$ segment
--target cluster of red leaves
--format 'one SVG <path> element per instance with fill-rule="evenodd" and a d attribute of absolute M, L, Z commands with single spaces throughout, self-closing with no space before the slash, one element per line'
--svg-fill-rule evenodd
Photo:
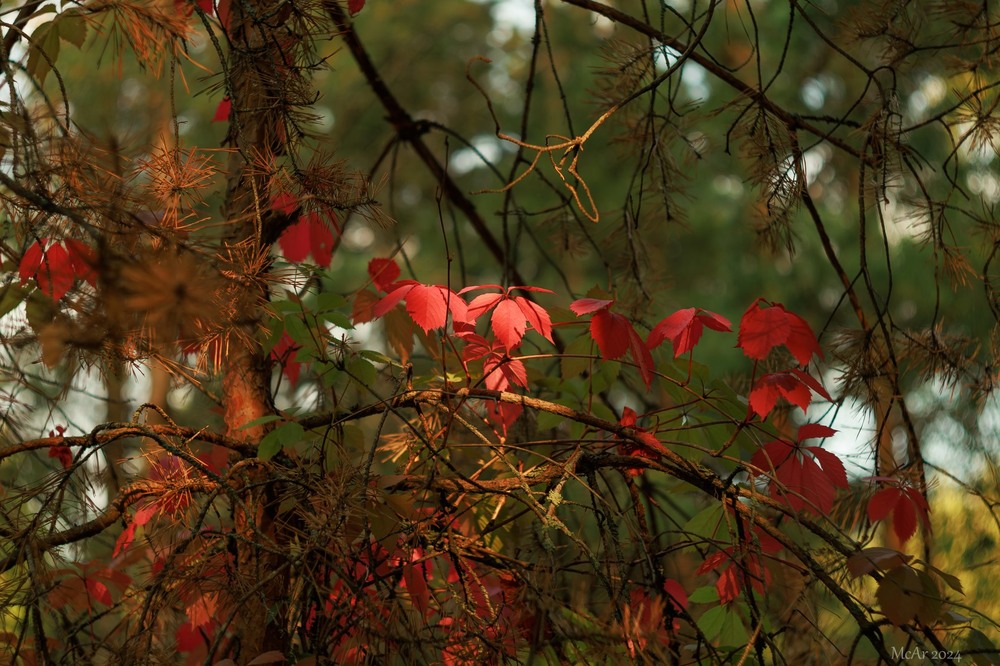
<path fill-rule="evenodd" d="M 818 424 L 805 424 L 799 428 L 795 442 L 776 440 L 764 446 L 753 455 L 750 462 L 752 468 L 771 477 L 769 488 L 770 496 L 796 511 L 811 511 L 824 516 L 832 510 L 837 488 L 848 489 L 848 481 L 843 463 L 835 454 L 816 446 L 805 447 L 800 444 L 807 439 L 833 436 L 837 430 Z"/>
<path fill-rule="evenodd" d="M 746 589 L 752 588 L 763 595 L 771 581 L 771 575 L 763 560 L 764 556 L 773 555 L 783 548 L 781 543 L 756 526 L 751 530 L 745 519 L 739 518 L 742 528 L 739 533 L 749 540 L 752 534 L 753 542 L 742 542 L 718 551 L 707 557 L 696 571 L 696 575 L 702 575 L 722 569 L 716 582 L 716 589 L 721 603 L 726 604 L 734 600 Z"/>
<path fill-rule="evenodd" d="M 553 294 L 550 290 L 537 287 L 524 286 L 504 288 L 499 285 L 483 285 L 465 288 L 458 293 L 462 294 L 487 288 L 500 289 L 501 293 L 480 294 L 469 303 L 468 315 L 473 323 L 481 316 L 492 309 L 491 328 L 497 338 L 509 353 L 519 346 L 526 332 L 528 324 L 551 343 L 553 342 L 551 321 L 546 309 L 522 296 L 512 296 L 510 292 L 516 290 L 531 292 Z"/>
<path fill-rule="evenodd" d="M 284 230 L 278 240 L 278 244 L 287 260 L 294 263 L 303 262 L 310 254 L 317 265 L 328 267 L 331 263 L 336 237 L 341 231 L 336 215 L 332 210 L 326 209 L 320 212 L 314 210 L 302 211 L 299 199 L 287 191 L 280 191 L 273 198 L 271 204 L 273 210 L 288 216 L 297 216 L 297 221 Z"/>
<path fill-rule="evenodd" d="M 72 465 L 73 459 L 73 455 L 70 447 L 62 444 L 56 444 L 49 447 L 48 457 L 53 458 L 58 458 L 64 469 L 68 469 Z M 67 428 L 62 425 L 56 425 L 54 430 L 50 430 L 48 434 L 50 438 L 62 438 Z"/>
<path fill-rule="evenodd" d="M 673 345 L 675 358 L 692 350 L 700 339 L 705 326 L 713 330 L 721 332 L 731 332 L 731 324 L 729 320 L 715 313 L 697 308 L 686 308 L 678 311 L 660 321 L 650 332 L 646 342 L 647 346 L 651 349 L 658 347 L 664 340 L 669 339 Z"/>
<path fill-rule="evenodd" d="M 874 477 L 873 480 L 883 482 L 888 486 L 875 493 L 869 500 L 867 510 L 869 520 L 874 523 L 886 519 L 891 513 L 893 529 L 900 543 L 904 543 L 915 534 L 919 521 L 926 529 L 930 529 L 929 513 L 930 507 L 923 493 L 918 489 L 896 479 L 885 477 Z"/>
<path fill-rule="evenodd" d="M 799 316 L 789 312 L 780 304 L 758 299 L 745 312 L 741 320 L 737 344 L 748 358 L 759 361 L 764 359 L 777 347 L 784 345 L 801 366 L 807 366 L 814 354 L 822 359 L 822 353 L 815 335 L 807 323 Z M 829 401 L 832 397 L 817 380 L 799 368 L 793 368 L 786 371 L 765 374 L 756 381 L 750 393 L 749 399 L 751 412 L 765 418 L 774 408 L 779 397 L 799 407 L 805 413 L 812 400 L 813 391 Z"/>
<path fill-rule="evenodd" d="M 630 591 L 629 602 L 622 610 L 622 624 L 628 650 L 634 660 L 651 643 L 662 646 L 668 644 L 671 633 L 676 633 L 680 628 L 680 623 L 676 616 L 687 609 L 689 602 L 687 594 L 682 585 L 674 579 L 667 579 L 663 584 L 661 594 L 651 595 L 642 587 L 635 587 Z M 668 623 L 664 620 L 674 618 Z"/>
<path fill-rule="evenodd" d="M 96 254 L 92 248 L 81 242 L 74 239 L 60 241 L 44 238 L 30 245 L 19 263 L 19 275 L 22 286 L 30 279 L 34 280 L 40 290 L 54 301 L 59 301 L 80 279 L 96 286 Z"/>
<path fill-rule="evenodd" d="M 71 608 L 81 612 L 92 612 L 96 605 L 110 608 L 132 583 L 132 578 L 123 572 L 101 566 L 95 562 L 86 563 L 76 563 L 69 568 L 57 569 L 47 574 L 52 577 L 55 583 L 48 593 L 48 602 L 54 608 Z"/>

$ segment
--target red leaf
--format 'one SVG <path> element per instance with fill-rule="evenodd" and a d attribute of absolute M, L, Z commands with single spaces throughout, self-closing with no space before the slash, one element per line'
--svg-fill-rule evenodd
<path fill-rule="evenodd" d="M 827 400 L 832 402 L 833 399 L 820 382 L 807 373 L 797 368 L 793 368 L 790 372 L 812 390 Z"/>
<path fill-rule="evenodd" d="M 290 262 L 295 263 L 302 261 L 311 254 L 317 265 L 329 267 L 332 257 L 335 238 L 327 223 L 323 221 L 318 213 L 311 211 L 300 216 L 298 221 L 286 229 L 279 238 L 278 243 L 284 255 Z M 296 203 L 280 202 L 276 198 L 272 206 L 278 210 L 278 207 L 295 209 Z"/>
<path fill-rule="evenodd" d="M 527 388 L 527 376 L 525 367 L 520 360 L 513 360 L 494 354 L 484 364 L 484 377 L 487 388 L 493 390 L 504 391 L 508 389 L 511 383 Z"/>
<path fill-rule="evenodd" d="M 358 14 L 365 6 L 366 0 L 348 0 L 348 10 L 351 16 Z"/>
<path fill-rule="evenodd" d="M 731 331 L 731 325 L 728 320 L 714 313 L 693 308 L 689 308 L 676 312 L 659 322 L 650 333 L 647 340 L 647 344 L 650 349 L 657 347 L 666 339 L 670 339 L 674 348 L 674 354 L 675 358 L 693 349 L 701 337 L 704 326 L 720 331 Z"/>
<path fill-rule="evenodd" d="M 546 310 L 539 305 L 523 297 L 518 296 L 514 298 L 514 302 L 517 304 L 525 318 L 532 328 L 540 334 L 551 343 L 553 342 L 551 320 Z M 532 289 L 532 290 L 547 291 L 549 290 Z"/>
<path fill-rule="evenodd" d="M 631 353 L 633 360 L 639 367 L 644 382 L 648 390 L 652 382 L 654 365 L 649 349 L 634 329 L 631 323 L 623 316 L 612 312 L 608 309 L 614 301 L 588 298 L 575 301 L 569 307 L 579 316 L 592 313 L 590 328 L 591 337 L 597 344 L 604 359 L 611 360 L 618 359 L 628 351 Z"/>
<path fill-rule="evenodd" d="M 373 309 L 373 314 L 375 318 L 383 317 L 398 304 L 403 301 L 409 292 L 417 283 L 412 280 L 405 280 L 397 282 L 395 288 L 377 302 Z"/>
<path fill-rule="evenodd" d="M 230 23 L 230 18 L 231 0 L 218 0 L 216 14 L 222 26 L 228 30 Z"/>
<path fill-rule="evenodd" d="M 137 525 L 142 526 L 146 525 L 159 510 L 159 505 L 157 502 L 153 502 L 136 512 L 133 522 Z"/>
<path fill-rule="evenodd" d="M 58 458 L 64 469 L 68 469 L 72 465 L 73 459 L 73 455 L 69 446 L 63 445 L 54 445 L 49 448 L 48 457 L 53 458 Z"/>
<path fill-rule="evenodd" d="M 214 11 L 214 7 L 213 0 L 198 0 L 197 5 L 207 14 L 212 14 Z"/>
<path fill-rule="evenodd" d="M 768 302 L 758 298 L 746 311 L 741 320 L 737 344 L 750 359 L 763 360 L 777 346 L 784 344 L 801 365 L 806 365 L 813 354 L 823 357 L 814 334 L 806 322 L 799 316 L 789 312 L 779 303 L 769 303 L 767 308 L 762 308 L 760 304 Z"/>
<path fill-rule="evenodd" d="M 228 122 L 231 114 L 232 103 L 229 97 L 225 96 L 218 105 L 211 122 Z"/>
<path fill-rule="evenodd" d="M 751 459 L 750 464 L 772 477 L 769 489 L 771 497 L 783 502 L 795 511 L 808 510 L 826 515 L 832 510 L 837 487 L 846 488 L 848 484 L 843 464 L 835 454 L 818 447 L 800 448 L 780 439 L 761 448 Z"/>
<path fill-rule="evenodd" d="M 627 321 L 628 327 L 628 336 L 630 351 L 634 361 L 639 365 L 641 375 L 648 391 L 651 387 L 653 376 L 654 363 L 649 349 L 635 330 Z"/>
<path fill-rule="evenodd" d="M 716 582 L 716 587 L 719 599 L 722 604 L 727 604 L 740 595 L 741 591 L 741 581 L 739 575 L 739 570 L 735 563 L 722 572 Z"/>
<path fill-rule="evenodd" d="M 797 441 L 801 442 L 807 439 L 831 437 L 838 432 L 837 430 L 820 424 L 810 423 L 802 425 L 798 430 L 797 435 Z"/>
<path fill-rule="evenodd" d="M 915 534 L 918 521 L 929 527 L 929 507 L 925 499 L 918 489 L 912 487 L 894 485 L 883 489 L 873 495 L 868 503 L 867 512 L 870 522 L 876 522 L 882 520 L 892 513 L 893 529 L 900 543 L 904 543 Z"/>
<path fill-rule="evenodd" d="M 470 319 L 476 321 L 480 316 L 494 307 L 504 298 L 504 295 L 499 293 L 489 293 L 477 296 L 470 302 L 468 311 Z M 469 289 L 463 289 L 461 293 L 465 293 Z"/>
<path fill-rule="evenodd" d="M 789 333 L 783 308 L 772 307 L 764 309 L 760 308 L 761 299 L 757 299 L 747 310 L 741 320 L 737 344 L 749 358 L 759 360 L 765 359 L 773 348 L 784 343 L 787 339 Z"/>
<path fill-rule="evenodd" d="M 837 455 L 827 450 L 820 447 L 806 447 L 806 450 L 810 452 L 822 466 L 823 473 L 832 485 L 837 488 L 841 488 L 845 489 L 849 488 L 849 484 L 843 463 Z"/>
<path fill-rule="evenodd" d="M 663 589 L 670 603 L 677 612 L 687 608 L 689 603 L 688 596 L 683 586 L 677 581 L 673 579 L 666 579 L 663 586 Z"/>
<path fill-rule="evenodd" d="M 462 302 L 464 310 L 464 303 L 459 296 L 447 288 L 417 284 L 408 292 L 406 302 L 407 310 L 414 322 L 426 332 L 435 328 L 441 328 L 446 325 L 448 311 L 450 307 L 454 314 L 456 302 Z M 466 318 L 455 316 L 459 321 Z"/>
<path fill-rule="evenodd" d="M 111 606 L 113 602 L 110 592 L 105 584 L 97 580 L 88 577 L 86 580 L 86 588 L 89 595 L 100 603 L 107 606 Z"/>
<path fill-rule="evenodd" d="M 52 243 L 45 249 L 38 241 L 28 249 L 20 263 L 19 269 L 22 285 L 30 276 L 34 278 L 40 290 L 55 301 L 60 300 L 72 287 L 76 279 L 76 275 L 70 255 L 63 243 Z"/>
<path fill-rule="evenodd" d="M 92 248 L 85 244 L 75 239 L 65 239 L 63 242 L 66 247 L 71 267 L 76 278 L 86 281 L 92 285 L 96 285 L 96 269 L 97 261 L 96 254 Z"/>
<path fill-rule="evenodd" d="M 629 334 L 632 330 L 632 326 L 625 317 L 611 312 L 606 309 L 600 309 L 591 317 L 590 331 L 592 337 L 599 347 L 602 357 L 609 360 L 614 360 L 624 355 L 630 346 L 630 338 Z"/>
<path fill-rule="evenodd" d="M 578 316 L 595 312 L 602 310 L 607 310 L 615 301 L 610 300 L 587 298 L 579 299 L 570 304 L 570 309 Z"/>
<path fill-rule="evenodd" d="M 723 563 L 731 560 L 731 548 L 727 548 L 716 552 L 708 556 L 698 568 L 695 573 L 695 575 L 702 575 L 717 568 Z"/>
<path fill-rule="evenodd" d="M 663 447 L 662 443 L 649 431 L 635 425 L 637 421 L 637 414 L 630 408 L 625 406 L 619 424 L 623 426 L 632 427 L 639 442 L 627 440 L 618 445 L 619 455 L 643 457 L 652 460 L 659 460 Z M 632 468 L 626 471 L 631 476 L 637 476 L 643 472 L 645 468 Z"/>
<path fill-rule="evenodd" d="M 901 493 L 900 499 L 897 502 L 893 512 L 893 529 L 900 543 L 904 543 L 915 534 L 917 526 L 917 514 L 913 503 Z"/>
<path fill-rule="evenodd" d="M 493 312 L 491 319 L 492 328 L 496 336 L 508 351 L 515 349 L 522 341 L 526 328 L 524 314 L 513 300 L 505 298 L 499 302 Z"/>
<path fill-rule="evenodd" d="M 279 363 L 282 367 L 282 371 L 290 383 L 293 388 L 296 385 L 300 376 L 302 364 L 294 359 L 299 347 L 293 340 L 286 330 L 282 336 L 274 347 L 271 352 L 271 358 Z"/>
<path fill-rule="evenodd" d="M 387 292 L 399 277 L 401 273 L 399 266 L 393 259 L 387 258 L 373 258 L 368 265 L 368 273 L 373 282 L 378 289 L 383 292 Z"/>
<path fill-rule="evenodd" d="M 807 322 L 796 314 L 786 312 L 786 321 L 789 329 L 789 333 L 785 345 L 802 366 L 807 365 L 813 355 L 823 358 L 823 354 L 815 335 Z"/>
<path fill-rule="evenodd" d="M 176 630 L 175 637 L 177 643 L 176 647 L 177 651 L 183 653 L 192 652 L 196 650 L 205 643 L 205 639 L 197 628 L 192 626 L 191 622 L 185 622 Z"/>
<path fill-rule="evenodd" d="M 283 190 L 279 190 L 273 197 L 271 201 L 271 209 L 284 215 L 292 215 L 299 207 L 298 199 L 292 194 Z"/>
<path fill-rule="evenodd" d="M 188 604 L 185 610 L 186 614 L 193 629 L 210 625 L 215 614 L 217 605 L 215 595 L 210 595 L 202 594 L 192 602 Z"/>
<path fill-rule="evenodd" d="M 509 428 L 513 425 L 523 412 L 522 406 L 518 404 L 504 403 L 490 401 L 486 403 L 486 410 L 487 418 L 495 427 L 500 426 L 505 436 Z"/>
<path fill-rule="evenodd" d="M 427 582 L 431 575 L 431 562 L 424 559 L 423 549 L 415 548 L 411 554 L 409 560 L 403 563 L 400 585 L 409 592 L 411 601 L 422 615 L 427 616 L 429 611 L 430 592 Z"/>
<path fill-rule="evenodd" d="M 808 387 L 801 383 L 797 377 L 787 372 L 765 374 L 758 380 L 751 392 L 749 398 L 750 406 L 753 412 L 764 418 L 773 410 L 779 397 L 783 397 L 789 402 L 801 408 L 804 413 L 811 401 L 811 394 Z"/>
<path fill-rule="evenodd" d="M 460 296 L 446 287 L 435 285 L 424 285 L 411 280 L 397 282 L 397 287 L 378 302 L 373 310 L 377 317 L 383 316 L 399 302 L 405 300 L 407 311 L 414 322 L 426 332 L 434 328 L 440 328 L 446 326 L 449 309 L 455 322 L 469 323 L 468 306 Z"/>
<path fill-rule="evenodd" d="M 19 270 L 20 282 L 22 285 L 30 278 L 34 277 L 38 272 L 45 254 L 44 249 L 45 238 L 32 244 L 26 251 L 19 264 Z"/>
<path fill-rule="evenodd" d="M 867 514 L 870 521 L 875 522 L 882 520 L 890 514 L 895 508 L 902 494 L 901 490 L 897 487 L 889 487 L 881 490 L 871 497 L 867 506 Z"/>
<path fill-rule="evenodd" d="M 637 413 L 631 408 L 626 406 L 623 410 L 622 416 L 618 423 L 621 425 L 631 427 L 635 425 L 637 421 Z"/>
<path fill-rule="evenodd" d="M 355 294 L 352 310 L 352 321 L 356 324 L 372 321 L 375 317 L 374 308 L 379 301 L 379 297 L 373 292 L 367 289 L 363 289 Z"/>
<path fill-rule="evenodd" d="M 111 558 L 116 558 L 130 546 L 134 539 L 137 526 L 133 521 L 122 532 L 116 541 Z"/>

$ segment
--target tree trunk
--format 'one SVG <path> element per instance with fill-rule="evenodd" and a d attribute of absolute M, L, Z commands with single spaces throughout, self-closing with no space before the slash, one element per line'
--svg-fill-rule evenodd
<path fill-rule="evenodd" d="M 227 234 L 221 259 L 233 282 L 228 299 L 232 305 L 230 326 L 222 352 L 224 418 L 228 436 L 258 445 L 269 428 L 263 425 L 243 426 L 274 411 L 270 388 L 271 366 L 259 343 L 260 325 L 269 293 L 264 274 L 268 266 L 269 243 L 262 232 L 270 207 L 269 151 L 274 154 L 283 143 L 280 88 L 275 79 L 275 63 L 282 59 L 270 25 L 275 25 L 273 1 L 232 2 L 228 30 L 230 46 L 227 87 L 232 106 L 227 144 L 232 148 L 228 168 L 229 180 L 224 206 Z M 282 595 L 287 593 L 286 574 L 273 555 L 255 545 L 270 537 L 274 507 L 271 486 L 258 484 L 267 475 L 261 464 L 250 462 L 236 481 L 247 491 L 241 493 L 242 506 L 232 507 L 237 535 L 236 550 L 237 584 L 233 599 L 236 616 L 233 625 L 239 644 L 238 662 L 245 664 L 265 651 L 287 649 L 287 629 L 282 623 Z M 257 16 L 271 16 L 267 24 L 257 22 Z"/>

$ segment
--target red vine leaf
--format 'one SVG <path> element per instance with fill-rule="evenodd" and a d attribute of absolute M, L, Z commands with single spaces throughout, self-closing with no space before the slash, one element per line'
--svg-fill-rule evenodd
<path fill-rule="evenodd" d="M 675 358 L 692 350 L 699 340 L 705 326 L 717 331 L 724 332 L 731 332 L 731 324 L 728 319 L 718 314 L 696 308 L 687 308 L 676 312 L 660 321 L 651 331 L 647 339 L 647 345 L 650 349 L 654 349 L 667 339 L 671 340 L 674 350 Z"/>
<path fill-rule="evenodd" d="M 380 300 L 379 296 L 369 289 L 361 289 L 355 295 L 352 310 L 352 319 L 353 323 L 357 324 L 369 322 L 376 318 L 374 311 L 375 306 Z"/>
<path fill-rule="evenodd" d="M 352 17 L 359 13 L 365 6 L 367 0 L 348 0 L 348 11 Z"/>
<path fill-rule="evenodd" d="M 502 293 L 490 293 L 477 296 L 469 304 L 469 317 L 472 322 L 492 308 L 491 327 L 495 335 L 504 345 L 509 352 L 519 346 L 529 325 L 546 339 L 553 342 L 550 315 L 543 307 L 521 296 L 511 296 L 510 292 L 516 289 L 535 292 L 554 293 L 549 290 L 537 287 L 521 286 L 504 289 Z M 503 288 L 498 285 L 481 285 L 462 289 L 461 294 L 486 287 Z"/>
<path fill-rule="evenodd" d="M 799 316 L 787 311 L 781 303 L 770 303 L 762 299 L 757 299 L 745 312 L 741 320 L 737 344 L 750 359 L 763 360 L 775 347 L 784 344 L 801 365 L 807 365 L 814 354 L 822 358 L 822 352 L 815 336 L 808 324 Z M 770 307 L 763 308 L 761 304 L 766 304 Z"/>
<path fill-rule="evenodd" d="M 228 96 L 225 96 L 218 105 L 211 122 L 228 122 L 230 118 L 232 106 L 232 102 Z"/>
<path fill-rule="evenodd" d="M 467 344 L 463 352 L 463 361 L 467 362 L 485 357 L 483 371 L 486 387 L 492 390 L 505 391 L 513 384 L 527 388 L 528 384 L 526 368 L 521 360 L 511 358 L 506 354 L 506 349 L 502 342 L 491 342 L 474 333 L 464 333 L 460 335 L 465 339 Z"/>
<path fill-rule="evenodd" d="M 97 283 L 95 270 L 96 258 L 93 250 L 81 242 L 70 239 L 60 242 L 49 242 L 49 239 L 43 239 L 32 244 L 26 251 L 19 264 L 19 277 L 22 285 L 29 279 L 34 279 L 39 289 L 54 301 L 58 301 L 71 289 L 79 278 L 93 284 Z"/>
<path fill-rule="evenodd" d="M 641 457 L 653 460 L 660 460 L 660 453 L 664 448 L 662 443 L 651 433 L 647 430 L 636 426 L 637 420 L 637 413 L 629 407 L 624 407 L 619 424 L 633 429 L 638 442 L 627 440 L 618 445 L 618 451 L 620 455 Z M 627 475 L 636 476 L 643 472 L 645 468 L 632 468 L 627 470 Z"/>
<path fill-rule="evenodd" d="M 296 385 L 300 376 L 302 363 L 295 360 L 297 352 L 301 348 L 294 341 L 287 331 L 283 331 L 282 336 L 272 349 L 271 354 L 271 358 L 281 365 L 283 373 L 293 387 Z"/>
<path fill-rule="evenodd" d="M 639 366 L 640 372 L 647 389 L 651 387 L 654 363 L 649 348 L 634 329 L 628 319 L 621 315 L 610 311 L 613 300 L 586 298 L 574 301 L 569 308 L 578 316 L 592 314 L 590 325 L 591 337 L 597 344 L 603 358 L 610 360 L 618 359 L 626 353 L 630 352 L 634 362 Z"/>
<path fill-rule="evenodd" d="M 796 511 L 808 510 L 827 516 L 832 509 L 837 488 L 848 488 L 848 482 L 842 461 L 834 454 L 819 447 L 803 447 L 784 440 L 777 440 L 766 445 L 753 455 L 749 464 L 773 478 L 768 488 L 771 497 L 783 502 Z"/>
<path fill-rule="evenodd" d="M 392 286 L 399 277 L 401 273 L 400 267 L 392 258 L 373 258 L 369 262 L 367 270 L 369 276 L 378 290 L 387 293 Z"/>
<path fill-rule="evenodd" d="M 903 485 L 896 485 L 885 488 L 874 494 L 868 502 L 867 513 L 870 521 L 874 523 L 883 520 L 892 513 L 893 529 L 900 543 L 904 543 L 915 534 L 919 522 L 930 530 L 929 514 L 930 508 L 923 494 L 916 488 Z"/>
<path fill-rule="evenodd" d="M 332 259 L 335 237 L 329 226 L 316 211 L 310 211 L 300 216 L 297 222 L 288 227 L 278 239 L 278 243 L 285 257 L 289 262 L 297 263 L 302 261 L 311 254 L 317 265 L 328 267 Z M 274 206 L 279 205 L 276 198 Z M 281 206 L 288 206 L 286 202 Z M 291 204 L 294 211 L 295 205 Z"/>
<path fill-rule="evenodd" d="M 783 398 L 792 404 L 797 406 L 805 413 L 812 400 L 811 390 L 821 394 L 829 400 L 830 396 L 818 382 L 806 373 L 796 368 L 789 371 L 770 373 L 759 378 L 750 393 L 749 400 L 751 410 L 762 418 L 766 418 L 769 413 L 773 410 L 779 397 Z"/>
<path fill-rule="evenodd" d="M 400 301 L 405 301 L 407 312 L 416 324 L 426 332 L 446 325 L 449 312 L 456 323 L 472 323 L 469 318 L 467 304 L 460 296 L 445 286 L 435 285 L 424 285 L 411 280 L 396 282 L 396 287 L 376 304 L 374 311 L 375 317 L 381 317 L 395 307 Z"/>

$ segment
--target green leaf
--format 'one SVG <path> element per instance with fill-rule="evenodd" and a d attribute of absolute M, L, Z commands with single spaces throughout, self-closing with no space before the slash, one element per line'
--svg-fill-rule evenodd
<path fill-rule="evenodd" d="M 729 606 L 716 606 L 707 610 L 697 621 L 697 625 L 709 640 L 714 641 L 721 647 L 739 647 L 745 645 L 748 641 L 748 636 L 742 620 Z"/>
<path fill-rule="evenodd" d="M 359 352 L 361 357 L 366 359 L 371 362 L 389 365 L 393 363 L 392 359 L 377 351 L 371 350 L 363 350 Z"/>
<path fill-rule="evenodd" d="M 20 286 L 13 284 L 7 284 L 0 292 L 0 316 L 4 316 L 14 309 L 27 298 L 30 291 Z"/>
<path fill-rule="evenodd" d="M 284 320 L 275 318 L 268 321 L 267 328 L 267 334 L 262 343 L 262 350 L 265 355 L 269 355 L 281 338 L 285 330 L 284 324 Z"/>
<path fill-rule="evenodd" d="M 282 417 L 276 414 L 269 414 L 257 418 L 239 427 L 236 431 L 240 431 L 260 425 L 277 421 L 282 420 Z"/>
<path fill-rule="evenodd" d="M 1000 666 L 1000 653 L 987 636 L 977 629 L 970 628 L 964 643 L 964 649 L 976 653 L 971 655 L 974 664 L 978 666 Z"/>
<path fill-rule="evenodd" d="M 321 314 L 321 319 L 342 329 L 349 330 L 354 330 L 354 325 L 349 316 L 342 312 L 336 311 L 332 311 Z"/>
<path fill-rule="evenodd" d="M 315 310 L 319 314 L 325 313 L 341 309 L 347 307 L 347 301 L 342 295 L 330 292 L 322 292 L 316 296 L 316 306 Z"/>
<path fill-rule="evenodd" d="M 701 511 L 690 519 L 684 526 L 684 530 L 688 533 L 706 540 L 715 540 L 721 526 L 725 526 L 724 511 L 722 503 L 714 503 Z"/>
<path fill-rule="evenodd" d="M 302 440 L 305 435 L 305 430 L 298 422 L 287 422 L 276 428 L 266 435 L 259 444 L 257 457 L 262 460 L 269 460 L 281 450 L 287 447 L 293 446 Z"/>
<path fill-rule="evenodd" d="M 688 597 L 690 603 L 717 604 L 719 599 L 717 588 L 713 585 L 707 585 L 695 589 Z"/>
<path fill-rule="evenodd" d="M 537 427 L 540 432 L 544 432 L 558 427 L 565 421 L 565 417 L 557 414 L 553 414 L 549 412 L 540 411 L 537 416 Z"/>
<path fill-rule="evenodd" d="M 61 14 L 58 20 L 59 24 L 59 38 L 72 44 L 78 48 L 82 48 L 87 36 L 87 24 L 85 18 L 80 12 L 71 9 Z"/>
<path fill-rule="evenodd" d="M 313 338 L 312 333 L 304 321 L 298 316 L 289 316 L 284 319 L 285 329 L 294 342 L 302 346 L 314 346 L 315 342 Z"/>
<path fill-rule="evenodd" d="M 51 299 L 40 292 L 40 290 L 36 290 L 31 293 L 26 303 L 26 314 L 28 322 L 32 329 L 36 334 L 41 332 L 41 330 L 52 322 L 55 316 L 55 309 Z"/>
<path fill-rule="evenodd" d="M 37 28 L 32 35 L 27 66 L 27 71 L 42 85 L 53 65 L 58 58 L 60 46 L 60 28 L 58 20 L 54 20 Z"/>
<path fill-rule="evenodd" d="M 346 369 L 351 376 L 355 378 L 364 385 L 370 387 L 374 386 L 377 376 L 377 369 L 370 363 L 359 356 L 355 356 L 348 361 Z"/>
<path fill-rule="evenodd" d="M 576 338 L 567 344 L 565 348 L 564 353 L 560 360 L 561 375 L 563 379 L 567 379 L 578 376 L 589 369 L 593 359 L 588 357 L 592 356 L 592 342 L 589 336 L 581 335 Z"/>

